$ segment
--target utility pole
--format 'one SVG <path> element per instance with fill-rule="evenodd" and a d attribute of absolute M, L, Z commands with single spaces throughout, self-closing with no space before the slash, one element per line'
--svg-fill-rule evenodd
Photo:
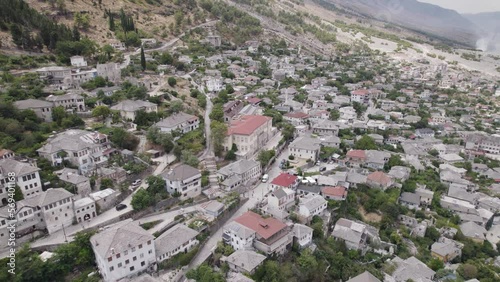
<path fill-rule="evenodd" d="M 64 224 L 61 224 L 62 226 L 64 236 L 66 244 L 68 242 L 67 239 L 65 231 Z"/>

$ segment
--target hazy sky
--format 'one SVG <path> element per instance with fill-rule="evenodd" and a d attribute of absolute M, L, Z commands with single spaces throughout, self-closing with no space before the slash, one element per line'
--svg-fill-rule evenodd
<path fill-rule="evenodd" d="M 460 13 L 476 13 L 485 12 L 500 11 L 500 1 L 496 0 L 417 0 L 420 2 L 425 2 L 435 4 L 445 8 L 451 9 L 455 10 Z"/>

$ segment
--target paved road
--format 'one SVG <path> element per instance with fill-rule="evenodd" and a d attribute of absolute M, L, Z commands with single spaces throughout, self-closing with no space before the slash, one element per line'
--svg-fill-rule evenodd
<path fill-rule="evenodd" d="M 260 183 L 245 193 L 249 200 L 235 212 L 232 216 L 227 222 L 230 222 L 250 209 L 254 207 L 266 197 L 269 192 L 269 182 L 265 183 L 259 182 Z M 215 248 L 218 241 L 222 241 L 222 226 L 220 226 L 218 230 L 211 236 L 198 254 L 193 260 L 191 264 L 192 267 L 199 265 L 205 261 L 210 255 Z M 271 181 L 283 171 L 278 167 L 278 162 L 275 162 L 271 167 L 267 173 L 269 176 L 269 181 Z M 286 157 L 287 150 L 283 150 L 283 152 L 278 156 L 277 160 L 279 160 Z"/>
<path fill-rule="evenodd" d="M 34 247 L 55 244 L 60 244 L 73 239 L 73 235 L 80 231 L 90 228 L 95 227 L 121 216 L 126 213 L 132 210 L 131 202 L 133 194 L 134 194 L 141 189 L 147 189 L 147 184 L 143 181 L 139 187 L 130 195 L 121 202 L 122 204 L 126 204 L 128 208 L 118 211 L 114 208 L 102 213 L 88 222 L 84 222 L 79 224 L 70 226 L 62 230 L 60 230 L 48 236 L 35 241 L 30 245 Z M 167 162 L 171 162 L 175 159 L 172 157 L 169 158 L 165 155 L 155 160 L 160 163 L 153 173 L 153 175 L 158 175 L 163 172 L 167 165 Z M 0 252 L 0 258 L 4 257 L 8 253 Z"/>

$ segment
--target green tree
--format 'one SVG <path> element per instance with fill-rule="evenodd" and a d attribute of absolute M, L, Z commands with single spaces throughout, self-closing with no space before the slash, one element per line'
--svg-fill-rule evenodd
<path fill-rule="evenodd" d="M 173 77 L 169 77 L 167 83 L 168 81 L 169 86 L 174 87 L 177 85 L 177 80 Z"/>
<path fill-rule="evenodd" d="M 111 115 L 111 109 L 108 107 L 103 105 L 95 107 L 92 111 L 92 116 L 101 118 L 103 120 L 107 118 L 107 117 Z"/>
<path fill-rule="evenodd" d="M 146 61 L 143 47 L 141 45 L 140 56 L 140 60 L 142 71 L 145 71 L 146 69 Z"/>
<path fill-rule="evenodd" d="M 182 150 L 181 160 L 183 163 L 193 167 L 197 168 L 199 164 L 199 160 L 192 152 L 188 150 L 184 150 L 183 152 Z"/>
<path fill-rule="evenodd" d="M 62 122 L 63 119 L 67 117 L 67 114 L 63 106 L 57 106 L 52 109 L 52 120 L 57 123 L 56 124 L 60 126 Z"/>
<path fill-rule="evenodd" d="M 374 139 L 367 135 L 365 135 L 355 142 L 354 147 L 355 149 L 362 150 L 377 150 L 378 148 L 374 140 Z"/>
<path fill-rule="evenodd" d="M 110 141 L 114 143 L 117 146 L 121 148 L 131 150 L 135 150 L 137 146 L 139 143 L 139 139 L 134 135 L 126 131 L 122 128 L 114 128 L 111 132 Z"/>
<path fill-rule="evenodd" d="M 392 154 L 388 162 L 384 166 L 386 170 L 390 170 L 392 167 L 396 166 L 400 166 L 404 165 L 403 161 L 401 160 L 401 156 L 397 154 Z"/>
<path fill-rule="evenodd" d="M 262 167 L 266 166 L 269 162 L 275 155 L 275 151 L 273 150 L 264 150 L 260 151 L 257 159 L 260 163 Z"/>
<path fill-rule="evenodd" d="M 224 140 L 227 133 L 227 126 L 223 122 L 213 121 L 212 121 L 210 127 L 211 125 L 211 135 L 213 143 L 215 153 L 217 156 L 221 156 L 224 150 L 223 143 L 224 145 Z"/>
<path fill-rule="evenodd" d="M 131 203 L 132 207 L 135 211 L 139 211 L 147 208 L 153 205 L 154 203 L 154 199 L 146 190 L 142 189 L 141 189 L 135 193 L 132 197 Z"/>
<path fill-rule="evenodd" d="M 217 272 L 214 271 L 211 267 L 204 263 L 205 264 L 202 264 L 196 268 L 190 270 L 186 273 L 186 277 L 190 279 L 192 279 L 198 282 L 224 282 L 225 280 L 221 273 Z"/>
<path fill-rule="evenodd" d="M 107 44 L 106 44 L 102 47 L 102 51 L 106 54 L 108 60 L 112 59 L 111 58 L 111 56 L 114 52 L 114 48 L 111 45 Z"/>
<path fill-rule="evenodd" d="M 100 189 L 100 190 L 104 190 L 108 188 L 112 188 L 114 186 L 113 184 L 113 180 L 109 178 L 104 178 L 101 180 Z"/>
<path fill-rule="evenodd" d="M 217 104 L 213 107 L 212 111 L 209 116 L 212 121 L 224 122 L 224 116 L 223 105 L 221 104 Z"/>
<path fill-rule="evenodd" d="M 429 261 L 428 265 L 432 270 L 436 271 L 444 268 L 444 263 L 440 259 L 434 258 Z"/>
<path fill-rule="evenodd" d="M 330 111 L 329 118 L 330 120 L 335 121 L 339 119 L 340 117 L 340 112 L 336 109 L 331 109 Z"/>

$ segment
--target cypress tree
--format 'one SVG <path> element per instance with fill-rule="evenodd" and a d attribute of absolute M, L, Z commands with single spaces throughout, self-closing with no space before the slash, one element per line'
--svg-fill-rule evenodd
<path fill-rule="evenodd" d="M 141 45 L 141 56 L 140 54 L 141 64 L 142 70 L 145 71 L 146 67 L 146 61 L 143 47 Z"/>

